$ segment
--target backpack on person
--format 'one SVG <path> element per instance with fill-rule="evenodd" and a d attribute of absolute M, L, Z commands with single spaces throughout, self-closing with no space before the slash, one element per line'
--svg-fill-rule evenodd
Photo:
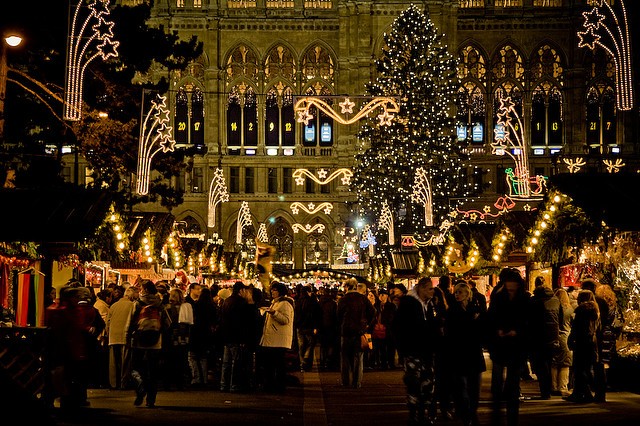
<path fill-rule="evenodd" d="M 161 334 L 161 312 L 159 308 L 151 305 L 144 305 L 141 310 L 138 317 L 137 326 L 135 333 L 135 338 L 138 344 L 142 346 L 153 346 L 157 344 Z"/>

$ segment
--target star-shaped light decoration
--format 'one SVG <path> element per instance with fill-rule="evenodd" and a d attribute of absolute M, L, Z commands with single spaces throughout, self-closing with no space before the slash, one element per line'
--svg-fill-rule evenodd
<path fill-rule="evenodd" d="M 593 28 L 597 30 L 605 19 L 605 16 L 599 13 L 598 9 L 595 6 L 591 11 L 587 11 L 582 13 L 584 20 L 583 26 L 586 28 Z"/>
<path fill-rule="evenodd" d="M 299 212 L 299 208 L 297 204 L 298 203 L 294 203 L 290 206 L 292 213 L 292 214 L 297 215 Z"/>
<path fill-rule="evenodd" d="M 172 127 L 162 125 L 158 130 L 158 133 L 160 137 L 160 146 L 163 152 L 163 153 L 175 151 L 175 147 L 176 143 L 172 136 Z"/>
<path fill-rule="evenodd" d="M 523 210 L 528 212 L 531 211 L 532 208 L 531 207 L 529 204 L 525 204 L 523 207 Z"/>
<path fill-rule="evenodd" d="M 295 178 L 296 185 L 303 185 L 305 181 L 305 178 L 303 176 L 299 176 Z"/>
<path fill-rule="evenodd" d="M 475 213 L 471 213 L 470 216 L 469 215 L 471 221 L 474 222 L 477 220 L 477 214 Z"/>
<path fill-rule="evenodd" d="M 120 43 L 121 42 L 115 41 L 108 37 L 106 37 L 102 40 L 102 44 L 97 46 L 98 51 L 101 56 L 103 60 L 107 60 L 110 57 L 117 57 L 118 55 L 117 49 Z"/>
<path fill-rule="evenodd" d="M 378 115 L 377 117 L 379 121 L 379 125 L 384 126 L 390 126 L 393 118 L 394 118 L 394 114 L 389 114 L 387 110 L 385 109 L 382 114 Z"/>
<path fill-rule="evenodd" d="M 458 212 L 454 210 L 449 213 L 449 216 L 454 219 L 457 218 L 458 214 Z"/>
<path fill-rule="evenodd" d="M 93 24 L 92 28 L 98 39 L 111 38 L 114 36 L 113 32 L 114 22 L 105 20 L 102 16 L 94 26 Z"/>
<path fill-rule="evenodd" d="M 349 113 L 353 113 L 353 108 L 355 105 L 355 103 L 351 101 L 347 96 L 344 101 L 339 103 L 339 105 L 341 108 L 341 113 L 344 114 Z"/>
<path fill-rule="evenodd" d="M 333 208 L 333 205 L 329 203 L 326 203 L 326 205 L 323 211 L 325 214 L 329 215 L 331 212 Z"/>
<path fill-rule="evenodd" d="M 109 0 L 93 0 L 88 7 L 92 10 L 91 14 L 100 19 L 103 15 L 109 15 L 110 13 L 109 4 Z"/>
<path fill-rule="evenodd" d="M 500 98 L 500 103 L 499 112 L 497 113 L 498 121 L 502 123 L 508 122 L 511 112 L 515 110 L 515 103 L 510 96 Z"/>
<path fill-rule="evenodd" d="M 345 185 L 349 185 L 350 183 L 350 176 L 345 174 L 341 179 L 342 184 Z"/>
<path fill-rule="evenodd" d="M 314 118 L 312 114 L 311 115 L 307 109 L 300 111 L 298 111 L 298 115 L 297 122 L 303 123 L 306 125 Z"/>
<path fill-rule="evenodd" d="M 601 36 L 596 33 L 593 27 L 588 27 L 584 32 L 578 32 L 579 42 L 577 46 L 581 48 L 586 47 L 593 51 L 600 42 Z"/>
<path fill-rule="evenodd" d="M 319 169 L 317 173 L 319 178 L 324 180 L 327 177 L 328 171 L 324 169 Z"/>
<path fill-rule="evenodd" d="M 483 208 L 484 213 L 490 213 L 491 209 L 492 208 L 488 205 L 485 205 Z"/>
<path fill-rule="evenodd" d="M 308 209 L 309 211 L 313 211 L 315 208 L 315 204 L 312 202 L 311 201 L 308 205 Z"/>

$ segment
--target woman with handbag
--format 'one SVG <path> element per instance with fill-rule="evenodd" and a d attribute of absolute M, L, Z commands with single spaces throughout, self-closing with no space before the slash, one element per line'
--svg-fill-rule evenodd
<path fill-rule="evenodd" d="M 395 304 L 389 301 L 389 296 L 387 290 L 380 290 L 377 300 L 376 307 L 377 316 L 372 329 L 373 353 L 373 364 L 374 368 L 379 368 L 383 370 L 395 367 L 395 362 L 394 358 L 395 352 L 394 347 L 391 343 L 391 326 L 395 314 L 396 308 Z"/>

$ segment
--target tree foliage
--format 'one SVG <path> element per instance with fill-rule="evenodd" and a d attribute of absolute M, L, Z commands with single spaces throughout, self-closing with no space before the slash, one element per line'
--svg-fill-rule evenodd
<path fill-rule="evenodd" d="M 356 156 L 352 190 L 356 192 L 360 214 L 370 223 L 375 223 L 379 217 L 383 202 L 387 201 L 394 217 L 396 233 L 426 233 L 424 206 L 412 202 L 411 195 L 417 168 L 425 168 L 431 188 L 435 227 L 439 225 L 460 198 L 470 195 L 476 189 L 464 179 L 468 159 L 454 138 L 454 122 L 450 113 L 457 88 L 456 61 L 448 51 L 430 18 L 415 6 L 410 6 L 393 22 L 390 32 L 384 35 L 385 44 L 380 58 L 375 61 L 376 79 L 367 85 L 367 93 L 372 96 L 394 96 L 401 108 L 389 126 L 381 126 L 377 117 L 370 117 L 357 136 L 363 143 L 363 151 Z"/>

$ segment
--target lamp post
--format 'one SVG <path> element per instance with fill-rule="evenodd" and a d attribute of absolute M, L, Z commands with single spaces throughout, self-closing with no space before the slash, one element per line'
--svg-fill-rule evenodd
<path fill-rule="evenodd" d="M 22 42 L 22 38 L 14 34 L 7 35 L 3 35 L 2 40 L 0 40 L 0 141 L 4 141 L 4 115 L 6 91 L 7 75 L 8 71 L 7 58 L 7 46 L 16 47 Z"/>

